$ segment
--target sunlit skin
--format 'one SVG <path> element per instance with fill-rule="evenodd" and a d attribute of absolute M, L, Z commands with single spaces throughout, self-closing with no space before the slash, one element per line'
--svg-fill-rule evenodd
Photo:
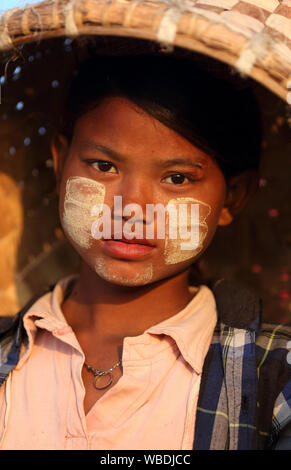
<path fill-rule="evenodd" d="M 73 138 L 70 145 L 62 135 L 52 141 L 52 147 L 59 199 L 59 214 L 62 221 L 66 183 L 69 177 L 82 176 L 102 183 L 106 189 L 104 202 L 112 209 L 114 195 L 122 195 L 123 206 L 129 203 L 138 203 L 145 210 L 146 204 L 167 203 L 170 199 L 182 197 L 193 197 L 211 206 L 211 212 L 207 219 L 208 231 L 203 247 L 203 252 L 210 243 L 218 225 L 228 225 L 245 204 L 254 185 L 251 173 L 235 179 L 228 188 L 222 171 L 213 159 L 174 131 L 168 128 L 123 97 L 107 98 L 95 109 L 79 117 L 75 125 Z M 119 259 L 104 253 L 103 241 L 95 240 L 90 249 L 82 248 L 68 237 L 70 242 L 80 255 L 82 261 L 79 280 L 75 283 L 72 293 L 62 306 L 65 317 L 73 329 L 84 352 L 88 364 L 106 371 L 121 358 L 124 337 L 142 334 L 144 330 L 174 315 L 187 305 L 193 296 L 188 290 L 188 276 L 190 267 L 195 258 L 189 259 L 181 263 L 166 264 L 164 257 L 164 240 L 154 239 L 155 249 L 143 259 L 135 260 Z M 84 367 L 82 372 L 86 393 L 84 404 L 86 412 L 106 390 L 98 391 L 92 387 L 92 375 Z M 125 285 L 115 278 L 134 280 L 138 273 L 142 273 L 151 264 L 153 268 L 153 278 L 144 285 Z M 96 260 L 101 257 L 108 271 L 116 275 L 114 279 L 105 279 L 95 271 Z M 121 368 L 116 368 L 114 375 L 115 383 L 122 374 Z"/>

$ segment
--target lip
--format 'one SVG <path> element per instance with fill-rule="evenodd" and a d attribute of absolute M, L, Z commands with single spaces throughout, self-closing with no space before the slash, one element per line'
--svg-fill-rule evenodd
<path fill-rule="evenodd" d="M 155 248 L 155 246 L 151 245 L 148 240 L 138 239 L 127 240 L 124 236 L 120 239 L 102 239 L 103 251 L 109 255 L 121 259 L 128 259 L 132 260 L 141 259 L 150 255 Z"/>
<path fill-rule="evenodd" d="M 126 243 L 131 244 L 136 244 L 149 246 L 154 247 L 155 245 L 147 239 L 143 238 L 144 239 L 137 238 L 127 239 L 122 233 L 119 237 L 116 233 L 114 238 L 106 239 L 103 240 L 105 241 L 113 241 Z"/>

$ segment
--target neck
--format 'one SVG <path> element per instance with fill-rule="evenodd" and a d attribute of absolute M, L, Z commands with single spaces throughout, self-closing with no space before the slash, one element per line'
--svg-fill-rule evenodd
<path fill-rule="evenodd" d="M 69 297 L 64 301 L 62 308 L 67 321 L 75 331 L 94 331 L 98 334 L 115 340 L 127 336 L 136 336 L 143 333 L 146 329 L 176 314 L 186 306 L 194 295 L 189 292 L 188 283 L 189 269 L 173 277 L 144 286 L 132 287 L 115 285 L 101 278 L 87 265 L 83 263 L 80 271 L 80 275 L 75 284 Z"/>

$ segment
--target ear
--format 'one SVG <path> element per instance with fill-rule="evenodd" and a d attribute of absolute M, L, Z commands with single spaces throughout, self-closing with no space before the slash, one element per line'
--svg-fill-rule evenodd
<path fill-rule="evenodd" d="M 55 176 L 56 176 L 56 187 L 57 193 L 59 196 L 60 188 L 61 178 L 64 166 L 69 149 L 69 146 L 67 138 L 61 134 L 55 134 L 51 141 L 51 146 L 50 146 L 53 159 Z"/>
<path fill-rule="evenodd" d="M 224 226 L 230 224 L 235 216 L 241 212 L 246 205 L 248 201 L 258 189 L 259 176 L 257 170 L 247 170 L 234 176 L 229 180 L 228 185 L 227 194 L 224 206 L 222 210 L 219 218 L 218 225 Z"/>

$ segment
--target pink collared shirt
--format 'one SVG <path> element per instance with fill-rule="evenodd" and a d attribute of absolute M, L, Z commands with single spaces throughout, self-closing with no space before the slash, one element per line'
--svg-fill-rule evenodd
<path fill-rule="evenodd" d="M 20 361 L 0 390 L 0 449 L 64 450 L 68 449 L 81 450 L 165 450 L 192 449 L 193 444 L 195 419 L 202 367 L 209 347 L 217 319 L 215 299 L 210 289 L 204 285 L 200 286 L 196 294 L 183 310 L 164 321 L 151 327 L 139 336 L 124 338 L 122 359 L 123 375 L 93 406 L 85 416 L 83 403 L 85 391 L 81 375 L 84 359 L 84 354 L 73 331 L 67 323 L 61 309 L 65 288 L 74 275 L 59 281 L 53 291 L 38 299 L 24 316 L 24 324 L 29 340 L 21 355 Z M 189 287 L 193 295 L 197 288 Z"/>

